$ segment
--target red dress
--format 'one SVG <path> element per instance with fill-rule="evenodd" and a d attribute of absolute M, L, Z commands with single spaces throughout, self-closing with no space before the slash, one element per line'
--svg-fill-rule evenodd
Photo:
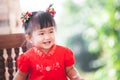
<path fill-rule="evenodd" d="M 57 45 L 54 45 L 48 52 L 47 54 L 43 52 L 39 49 L 36 47 L 34 47 L 30 49 L 26 52 L 22 54 L 17 58 L 17 62 L 18 68 L 19 70 L 25 73 L 29 73 L 29 75 L 28 80 L 68 80 L 65 72 L 65 67 L 70 66 L 72 66 L 73 65 L 75 61 L 74 60 L 73 52 L 69 49 L 68 48 Z"/>

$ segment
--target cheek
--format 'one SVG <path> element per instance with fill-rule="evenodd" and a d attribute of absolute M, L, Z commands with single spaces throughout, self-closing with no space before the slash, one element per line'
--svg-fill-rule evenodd
<path fill-rule="evenodd" d="M 55 40 L 55 35 L 53 35 L 51 36 L 52 40 Z"/>
<path fill-rule="evenodd" d="M 37 37 L 35 38 L 34 36 L 33 43 L 33 44 L 37 44 L 41 42 L 42 40 L 42 39 Z"/>
<path fill-rule="evenodd" d="M 52 40 L 54 44 L 56 40 L 55 39 L 55 35 L 52 39 Z"/>

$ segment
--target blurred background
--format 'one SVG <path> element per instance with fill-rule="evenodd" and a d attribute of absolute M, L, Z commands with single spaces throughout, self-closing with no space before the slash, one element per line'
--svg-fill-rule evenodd
<path fill-rule="evenodd" d="M 23 33 L 24 31 L 25 30 L 21 27 L 20 14 L 21 12 L 26 11 L 32 11 L 41 10 L 45 11 L 49 4 L 53 3 L 56 11 L 55 19 L 57 24 L 57 38 L 56 42 L 59 44 L 66 46 L 73 50 L 73 51 L 75 55 L 76 62 L 75 66 L 78 70 L 80 72 L 81 76 L 85 78 L 85 80 L 120 80 L 120 0 L 0 0 L 0 34 L 6 34 Z"/>

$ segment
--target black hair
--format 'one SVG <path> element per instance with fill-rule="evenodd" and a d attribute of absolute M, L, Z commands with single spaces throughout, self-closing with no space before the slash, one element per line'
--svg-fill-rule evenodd
<path fill-rule="evenodd" d="M 40 28 L 38 29 L 41 29 L 53 26 L 54 27 L 56 28 L 56 24 L 54 19 L 52 15 L 50 13 L 42 11 L 37 11 L 39 12 L 32 12 L 31 18 L 25 22 L 24 21 L 23 26 L 25 29 L 25 33 L 29 35 L 32 35 L 30 34 L 34 31 L 33 30 Z"/>

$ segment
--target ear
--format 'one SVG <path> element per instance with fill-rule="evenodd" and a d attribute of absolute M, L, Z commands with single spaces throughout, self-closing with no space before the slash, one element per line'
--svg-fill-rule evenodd
<path fill-rule="evenodd" d="M 27 41 L 30 41 L 31 40 L 31 36 L 27 34 L 26 33 L 25 37 Z"/>

